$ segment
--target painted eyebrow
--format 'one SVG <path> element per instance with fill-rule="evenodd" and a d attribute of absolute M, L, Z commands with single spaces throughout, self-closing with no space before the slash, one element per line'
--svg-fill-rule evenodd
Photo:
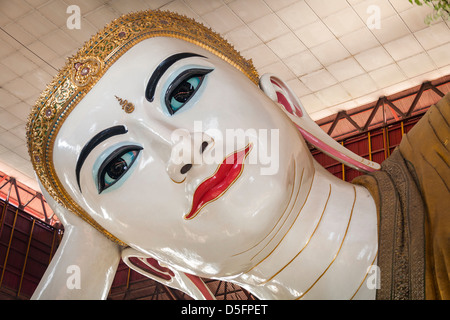
<path fill-rule="evenodd" d="M 106 129 L 100 132 L 93 137 L 82 149 L 77 161 L 75 170 L 76 174 L 77 183 L 81 193 L 80 178 L 80 172 L 83 165 L 90 152 L 98 145 L 107 139 L 117 135 L 126 134 L 128 131 L 126 127 L 122 125 L 117 125 L 119 126 L 114 126 Z"/>
<path fill-rule="evenodd" d="M 145 97 L 149 102 L 153 102 L 157 84 L 161 77 L 166 72 L 169 67 L 179 60 L 191 57 L 200 57 L 207 58 L 199 54 L 184 52 L 186 53 L 181 53 L 175 54 L 167 58 L 163 61 L 158 66 L 153 73 L 147 85 L 145 93 Z"/>

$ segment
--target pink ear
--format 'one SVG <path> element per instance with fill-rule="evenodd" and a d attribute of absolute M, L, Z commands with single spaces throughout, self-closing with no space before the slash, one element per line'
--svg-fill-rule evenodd
<path fill-rule="evenodd" d="M 158 261 L 152 258 L 134 257 L 130 257 L 129 260 L 133 265 L 153 275 L 157 278 L 160 278 L 164 280 L 169 281 L 175 276 L 173 272 L 169 269 L 161 266 L 159 265 Z"/>
<path fill-rule="evenodd" d="M 285 92 L 286 92 L 283 88 L 281 84 L 277 83 L 274 79 L 271 79 L 271 83 L 279 88 L 281 90 L 276 90 L 276 92 L 278 103 L 282 104 L 288 112 L 294 115 L 301 117 L 303 116 L 303 113 L 300 106 L 290 99 L 289 99 L 285 96 Z"/>
<path fill-rule="evenodd" d="M 328 135 L 311 119 L 299 100 L 287 84 L 275 76 L 268 74 L 264 74 L 260 80 L 260 85 L 263 91 L 273 100 L 282 106 L 287 115 L 300 131 L 305 140 L 309 142 L 320 150 L 337 160 L 357 170 L 365 172 L 375 171 L 380 169 L 380 165 L 376 163 L 363 158 L 344 147 Z"/>
<path fill-rule="evenodd" d="M 202 294 L 206 300 L 215 300 L 215 298 L 212 294 L 209 289 L 203 281 L 202 279 L 197 276 L 192 275 L 187 273 L 184 274 L 192 281 L 192 282 Z"/>
<path fill-rule="evenodd" d="M 128 247 L 122 250 L 121 256 L 125 264 L 133 270 L 167 286 L 177 289 L 196 299 L 209 300 L 215 300 L 214 296 L 200 277 L 186 273 L 177 271 L 168 267 L 161 266 L 158 260 Z"/>

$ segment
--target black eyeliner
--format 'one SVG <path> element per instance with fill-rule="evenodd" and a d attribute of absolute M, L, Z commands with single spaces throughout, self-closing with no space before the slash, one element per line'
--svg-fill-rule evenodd
<path fill-rule="evenodd" d="M 111 127 L 106 129 L 97 134 L 83 147 L 77 160 L 75 172 L 76 172 L 76 177 L 78 186 L 81 193 L 80 178 L 80 172 L 83 165 L 90 152 L 98 145 L 107 139 L 114 136 L 124 134 L 128 132 L 127 128 L 122 125 Z"/>
<path fill-rule="evenodd" d="M 120 156 L 122 156 L 128 152 L 133 151 L 141 151 L 143 148 L 139 146 L 133 145 L 128 145 L 120 147 L 112 152 L 103 162 L 100 166 L 98 172 L 97 178 L 98 186 L 98 190 L 99 194 L 106 189 L 105 186 L 104 178 L 106 173 L 105 169 L 109 164 L 111 161 Z M 133 159 L 133 160 L 129 165 L 130 168 L 134 163 L 136 159 Z M 119 177 L 118 177 L 116 181 L 117 181 L 128 171 L 126 171 Z M 109 187 L 115 183 L 115 182 L 109 186 L 107 187 Z"/>
<path fill-rule="evenodd" d="M 150 102 L 153 102 L 157 84 L 161 77 L 167 70 L 172 65 L 179 60 L 191 57 L 198 57 L 207 58 L 201 55 L 193 53 L 179 53 L 171 56 L 162 61 L 157 68 L 156 68 L 147 84 L 145 95 L 146 99 Z"/>
<path fill-rule="evenodd" d="M 175 80 L 171 83 L 167 89 L 164 100 L 166 105 L 166 107 L 171 115 L 175 114 L 175 112 L 170 106 L 170 97 L 174 89 L 176 89 L 182 82 L 191 77 L 195 76 L 199 76 L 200 82 L 198 86 L 192 94 L 187 101 L 183 102 L 186 104 L 195 94 L 198 91 L 202 84 L 205 76 L 213 71 L 215 69 L 205 69 L 196 68 L 192 69 L 189 69 L 183 72 L 175 78 Z"/>

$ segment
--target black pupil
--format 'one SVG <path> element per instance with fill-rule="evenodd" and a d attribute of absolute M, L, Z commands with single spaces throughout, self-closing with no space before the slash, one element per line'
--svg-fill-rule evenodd
<path fill-rule="evenodd" d="M 194 92 L 195 91 L 195 87 L 187 81 L 183 81 L 174 91 L 173 94 L 173 98 L 177 101 L 181 103 L 183 103 L 187 102 Z"/>
<path fill-rule="evenodd" d="M 118 157 L 111 162 L 106 169 L 106 173 L 113 179 L 117 179 L 121 177 L 124 172 L 128 169 L 126 161 L 124 160 L 120 157 Z"/>

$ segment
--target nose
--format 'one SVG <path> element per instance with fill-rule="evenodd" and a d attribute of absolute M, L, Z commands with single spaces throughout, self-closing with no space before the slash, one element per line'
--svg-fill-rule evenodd
<path fill-rule="evenodd" d="M 205 133 L 192 133 L 186 132 L 179 136 L 182 138 L 175 144 L 173 146 L 170 159 L 167 167 L 167 171 L 173 182 L 180 183 L 184 181 L 193 167 L 203 163 L 203 154 L 212 143 L 214 139 Z"/>
<path fill-rule="evenodd" d="M 185 174 L 192 168 L 192 164 L 187 164 L 183 166 L 180 171 L 181 174 Z"/>

